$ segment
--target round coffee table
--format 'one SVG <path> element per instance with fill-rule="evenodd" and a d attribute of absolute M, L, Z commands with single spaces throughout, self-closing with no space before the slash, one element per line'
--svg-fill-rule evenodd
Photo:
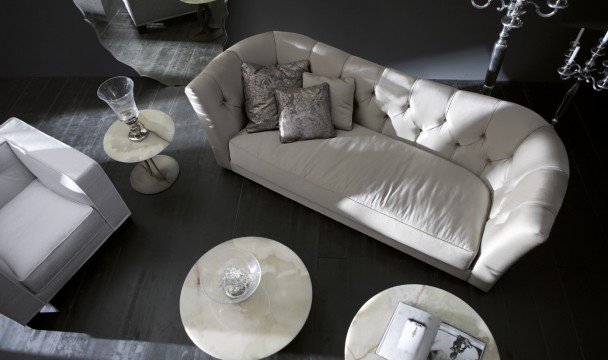
<path fill-rule="evenodd" d="M 302 328 L 309 314 L 312 301 L 312 286 L 309 274 L 304 264 L 296 254 L 287 247 L 273 240 L 256 237 L 246 237 L 230 240 L 217 246 L 232 246 L 254 253 L 261 266 L 261 282 L 253 295 L 241 303 L 233 304 L 222 304 L 214 302 L 205 293 L 200 284 L 199 270 L 200 260 L 192 267 L 185 280 L 180 297 L 180 312 L 183 325 L 190 339 L 204 352 L 219 359 L 229 360 L 260 359 L 276 353 L 292 341 Z"/>
<path fill-rule="evenodd" d="M 458 328 L 487 343 L 482 360 L 500 360 L 499 353 L 493 336 L 483 320 L 472 308 L 459 298 L 448 292 L 434 287 L 421 285 L 402 285 L 385 290 L 376 295 L 364 304 L 354 318 L 347 333 L 345 348 L 345 359 L 384 359 L 376 354 L 376 350 L 380 343 L 398 303 L 402 302 L 437 316 L 444 322 Z"/>
<path fill-rule="evenodd" d="M 130 183 L 135 190 L 144 194 L 156 194 L 169 188 L 176 180 L 179 174 L 179 166 L 176 160 L 166 155 L 159 155 L 172 141 L 175 131 L 174 122 L 168 114 L 157 110 L 140 110 L 138 120 L 149 131 L 149 135 L 143 140 L 138 142 L 131 141 L 127 136 L 129 132 L 129 127 L 121 121 L 115 121 L 106 132 L 103 141 L 104 150 L 110 158 L 123 163 L 139 163 L 133 170 L 130 177 Z"/>

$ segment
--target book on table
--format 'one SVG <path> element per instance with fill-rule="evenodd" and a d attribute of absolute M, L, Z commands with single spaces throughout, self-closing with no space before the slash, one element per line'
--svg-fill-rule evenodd
<path fill-rule="evenodd" d="M 486 343 L 455 327 L 443 322 L 439 318 L 421 310 L 401 302 L 397 306 L 383 337 L 375 353 L 388 360 L 478 360 L 482 359 Z"/>

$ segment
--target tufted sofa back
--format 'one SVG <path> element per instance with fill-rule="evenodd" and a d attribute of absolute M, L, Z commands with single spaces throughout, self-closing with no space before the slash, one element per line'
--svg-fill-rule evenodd
<path fill-rule="evenodd" d="M 561 142 L 542 118 L 524 107 L 497 99 L 457 89 L 428 80 L 418 79 L 400 72 L 376 64 L 299 34 L 280 32 L 270 32 L 254 36 L 233 46 L 221 56 L 235 57 L 237 62 L 249 62 L 265 65 L 290 62 L 303 59 L 310 59 L 312 73 L 333 77 L 355 77 L 356 84 L 354 122 L 396 139 L 410 143 L 430 151 L 468 169 L 484 180 L 491 189 L 497 189 L 505 184 L 512 159 L 521 143 L 532 134 L 538 131 L 556 139 L 556 146 L 561 146 Z M 228 94 L 224 92 L 227 102 L 239 107 L 243 104 L 243 93 Z M 565 164 L 553 164 L 567 169 L 567 159 Z"/>

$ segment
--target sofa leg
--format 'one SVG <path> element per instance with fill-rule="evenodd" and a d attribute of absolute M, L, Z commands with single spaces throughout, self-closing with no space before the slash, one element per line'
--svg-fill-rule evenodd
<path fill-rule="evenodd" d="M 141 34 L 146 34 L 148 32 L 148 28 L 147 25 L 141 25 L 143 26 L 138 26 L 137 29 L 138 33 Z"/>

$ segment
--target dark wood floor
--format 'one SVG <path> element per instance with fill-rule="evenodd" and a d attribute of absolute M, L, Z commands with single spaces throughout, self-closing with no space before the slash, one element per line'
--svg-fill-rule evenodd
<path fill-rule="evenodd" d="M 94 94 L 101 79 L 52 78 L 0 79 L 0 119 L 16 116 L 96 159 L 101 164 L 133 212 L 132 220 L 125 224 L 64 287 L 52 302 L 61 311 L 37 315 L 27 329 L 0 316 L 0 359 L 209 359 L 188 340 L 180 321 L 178 303 L 182 282 L 192 264 L 208 249 L 228 239 L 249 234 L 273 238 L 292 248 L 303 259 L 312 277 L 314 296 L 311 314 L 299 337 L 272 359 L 338 359 L 343 357 L 344 339 L 352 317 L 367 299 L 390 286 L 411 283 L 427 284 L 450 291 L 470 304 L 485 320 L 495 337 L 503 359 L 606 359 L 606 325 L 608 321 L 608 260 L 606 173 L 606 122 L 608 118 L 607 97 L 585 90 L 557 130 L 565 143 L 570 156 L 572 174 L 566 199 L 548 242 L 536 249 L 512 268 L 488 294 L 323 216 L 216 165 L 209 146 L 181 87 L 164 87 L 146 78 L 135 79 L 139 107 L 164 110 L 176 121 L 176 138 L 165 152 L 180 161 L 181 175 L 174 186 L 162 194 L 147 196 L 136 193 L 129 186 L 130 165 L 111 161 L 102 150 L 102 136 L 114 118 L 108 109 Z M 549 119 L 565 89 L 563 85 L 525 84 L 502 84 L 495 95 L 525 105 Z M 475 90 L 479 87 L 468 83 L 451 82 L 455 86 Z"/>

